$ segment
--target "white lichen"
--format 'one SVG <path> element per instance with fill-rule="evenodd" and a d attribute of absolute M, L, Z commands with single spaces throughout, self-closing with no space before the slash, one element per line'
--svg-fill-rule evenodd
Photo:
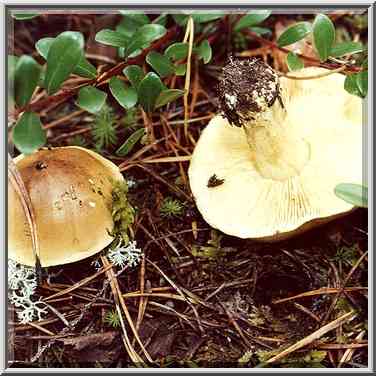
<path fill-rule="evenodd" d="M 142 250 L 136 247 L 136 241 L 130 241 L 125 247 L 122 241 L 115 248 L 108 251 L 107 255 L 112 264 L 121 268 L 128 267 L 135 267 L 140 262 L 142 254 Z"/>
<path fill-rule="evenodd" d="M 8 262 L 8 300 L 17 308 L 16 313 L 19 321 L 23 324 L 31 322 L 36 318 L 40 321 L 43 314 L 47 313 L 47 308 L 42 306 L 45 304 L 39 300 L 35 301 L 34 298 L 35 292 L 37 285 L 35 270 L 34 268 L 28 267 L 9 259 Z"/>
<path fill-rule="evenodd" d="M 235 109 L 237 102 L 237 96 L 233 95 L 230 95 L 226 93 L 225 95 L 226 101 L 227 104 L 229 108 Z"/>
<path fill-rule="evenodd" d="M 137 181 L 131 178 L 127 179 L 126 178 L 126 182 L 129 189 L 135 188 L 137 185 L 138 184 Z"/>

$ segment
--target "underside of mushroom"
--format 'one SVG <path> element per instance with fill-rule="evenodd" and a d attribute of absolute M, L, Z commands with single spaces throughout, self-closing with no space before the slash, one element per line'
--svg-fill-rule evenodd
<path fill-rule="evenodd" d="M 264 79 L 255 85 L 243 65 L 256 63 L 248 60 L 240 63 L 231 61 L 232 69 L 244 70 L 240 76 L 220 80 L 219 91 L 222 113 L 213 118 L 203 132 L 193 154 L 189 170 L 190 185 L 198 207 L 204 218 L 210 225 L 228 234 L 243 238 L 259 238 L 278 240 L 327 221 L 350 210 L 354 207 L 336 197 L 333 191 L 336 185 L 344 182 L 361 184 L 363 180 L 363 150 L 362 103 L 360 99 L 347 93 L 343 88 L 345 76 L 335 73 L 320 78 L 299 80 L 282 77 L 278 80 L 270 68 L 266 67 L 272 83 L 266 84 Z M 329 72 L 323 68 L 311 67 L 293 73 L 301 77 L 317 76 Z M 214 176 L 221 184 L 213 186 L 207 183 Z M 224 70 L 224 76 L 229 75 L 227 66 Z"/>

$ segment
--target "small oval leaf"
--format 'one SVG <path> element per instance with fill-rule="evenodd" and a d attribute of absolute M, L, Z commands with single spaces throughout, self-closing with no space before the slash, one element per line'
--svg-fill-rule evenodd
<path fill-rule="evenodd" d="M 169 59 L 169 58 L 157 52 L 153 51 L 150 51 L 146 57 L 146 61 L 160 76 L 161 77 L 165 77 L 174 74 L 175 71 L 174 66 Z"/>
<path fill-rule="evenodd" d="M 349 93 L 353 95 L 358 95 L 356 96 L 362 97 L 362 95 L 359 89 L 357 81 L 357 74 L 351 74 L 347 76 L 344 82 L 344 89 Z"/>
<path fill-rule="evenodd" d="M 26 154 L 30 154 L 39 148 L 43 146 L 46 142 L 46 135 L 45 131 L 42 126 L 41 122 L 37 114 L 30 112 L 24 112 L 18 121 L 13 130 L 13 141 L 18 150 L 22 153 Z"/>
<path fill-rule="evenodd" d="M 187 68 L 186 64 L 181 64 L 176 66 L 175 67 L 175 74 L 178 76 L 184 76 L 186 73 L 186 68 Z"/>
<path fill-rule="evenodd" d="M 74 70 L 73 73 L 86 78 L 96 78 L 96 68 L 89 62 L 87 60 L 84 55 L 80 60 Z M 41 56 L 45 59 L 47 59 L 49 49 L 53 42 L 55 38 L 41 38 L 35 45 L 36 49 Z"/>
<path fill-rule="evenodd" d="M 234 27 L 234 31 L 236 32 L 248 27 L 254 26 L 259 24 L 269 17 L 271 13 L 271 11 L 267 10 L 254 10 L 241 18 L 235 25 Z"/>
<path fill-rule="evenodd" d="M 107 94 L 100 90 L 92 86 L 88 86 L 80 89 L 78 94 L 78 98 L 77 105 L 83 109 L 91 113 L 98 113 L 101 109 L 105 103 L 107 96 Z"/>
<path fill-rule="evenodd" d="M 155 107 L 158 108 L 167 104 L 167 103 L 172 102 L 179 98 L 183 96 L 185 92 L 184 90 L 174 89 L 166 89 L 162 91 L 157 99 Z"/>
<path fill-rule="evenodd" d="M 14 87 L 15 93 L 15 100 L 18 106 L 22 107 L 26 105 L 30 100 L 34 91 L 37 86 L 40 75 L 41 69 L 38 63 L 31 57 L 27 55 L 23 55 L 23 56 L 19 58 L 16 66 L 15 73 Z"/>
<path fill-rule="evenodd" d="M 133 87 L 137 90 L 141 81 L 144 77 L 144 73 L 141 67 L 137 65 L 131 65 L 124 68 L 123 72 L 124 74 L 128 79 Z"/>
<path fill-rule="evenodd" d="M 175 60 L 179 60 L 187 58 L 189 47 L 188 43 L 179 42 L 171 45 L 165 50 L 164 54 L 169 58 Z"/>
<path fill-rule="evenodd" d="M 123 33 L 116 31 L 108 29 L 104 29 L 100 31 L 95 35 L 95 40 L 100 43 L 116 47 L 126 47 L 126 46 L 129 42 L 129 40 Z"/>
<path fill-rule="evenodd" d="M 45 81 L 47 93 L 52 94 L 56 92 L 73 71 L 83 56 L 83 48 L 84 42 L 83 35 L 78 32 L 67 31 L 62 33 L 54 39 L 48 51 L 47 60 L 47 67 Z"/>
<path fill-rule="evenodd" d="M 154 110 L 156 102 L 163 88 L 163 84 L 160 79 L 158 75 L 150 71 L 143 79 L 140 84 L 138 89 L 138 93 L 139 101 L 143 108 L 146 112 L 150 112 Z"/>
<path fill-rule="evenodd" d="M 126 156 L 133 148 L 138 141 L 144 136 L 146 132 L 144 128 L 143 128 L 136 130 L 123 144 L 116 152 L 118 156 Z"/>
<path fill-rule="evenodd" d="M 120 105 L 124 108 L 129 109 L 135 106 L 138 98 L 136 90 L 132 87 L 127 87 L 123 81 L 116 77 L 112 77 L 109 83 L 110 90 L 112 94 Z"/>
<path fill-rule="evenodd" d="M 8 65 L 8 71 L 7 69 L 8 75 L 8 81 L 10 82 L 15 79 L 14 78 L 15 73 L 17 64 L 19 60 L 19 57 L 17 56 L 12 55 L 8 55 L 7 59 Z"/>
<path fill-rule="evenodd" d="M 330 56 L 335 57 L 341 57 L 347 55 L 358 53 L 364 51 L 364 49 L 363 45 L 359 42 L 341 42 L 343 43 L 339 43 L 332 47 L 332 48 L 330 52 Z"/>
<path fill-rule="evenodd" d="M 358 184 L 342 183 L 335 186 L 335 193 L 338 197 L 347 202 L 355 206 L 360 207 L 368 207 L 368 188 Z"/>
<path fill-rule="evenodd" d="M 85 78 L 89 78 L 91 79 L 96 78 L 97 72 L 95 66 L 94 66 L 83 56 L 75 68 L 73 72 L 73 73 Z"/>
<path fill-rule="evenodd" d="M 136 37 L 131 40 L 125 52 L 125 57 L 130 55 L 139 49 L 142 49 L 154 41 L 164 36 L 166 32 L 166 28 L 164 26 L 157 24 L 148 24 L 139 28 L 136 33 Z"/>
<path fill-rule="evenodd" d="M 199 47 L 198 52 L 199 56 L 203 59 L 204 63 L 205 64 L 206 64 L 211 61 L 212 55 L 212 50 L 210 45 L 207 39 L 203 40 Z"/>
<path fill-rule="evenodd" d="M 210 13 L 202 13 L 201 11 L 198 11 L 193 13 L 192 12 L 191 16 L 194 22 L 200 23 L 204 23 L 214 21 L 224 17 L 225 13 L 224 12 L 214 11 Z"/>
<path fill-rule="evenodd" d="M 300 22 L 291 26 L 284 31 L 280 36 L 277 41 L 277 43 L 279 47 L 283 47 L 294 43 L 302 39 L 308 35 L 312 30 L 312 25 L 308 22 Z"/>
<path fill-rule="evenodd" d="M 46 60 L 47 60 L 48 52 L 55 38 L 48 37 L 40 39 L 36 42 L 35 47 L 38 53 Z"/>
<path fill-rule="evenodd" d="M 304 64 L 302 60 L 294 53 L 293 52 L 290 52 L 287 54 L 286 61 L 289 71 L 292 71 L 299 70 L 303 68 L 304 68 Z"/>
<path fill-rule="evenodd" d="M 13 16 L 11 17 L 17 20 L 27 20 L 32 19 L 40 15 L 37 13 L 16 13 L 18 14 L 14 14 L 10 15 Z"/>
<path fill-rule="evenodd" d="M 356 74 L 356 82 L 362 97 L 366 97 L 368 92 L 368 71 L 362 71 Z"/>
<path fill-rule="evenodd" d="M 313 36 L 314 44 L 319 56 L 320 61 L 326 61 L 329 55 L 333 45 L 335 38 L 335 28 L 330 18 L 323 14 L 318 14 L 315 18 L 313 25 Z"/>
<path fill-rule="evenodd" d="M 251 27 L 250 30 L 255 33 L 261 36 L 264 35 L 268 34 L 272 34 L 272 30 L 268 28 L 260 27 L 254 26 L 256 27 Z"/>

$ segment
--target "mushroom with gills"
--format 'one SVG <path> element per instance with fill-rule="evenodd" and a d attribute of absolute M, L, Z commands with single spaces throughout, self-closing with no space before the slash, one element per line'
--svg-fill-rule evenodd
<path fill-rule="evenodd" d="M 258 59 L 237 60 L 231 59 L 224 69 L 218 85 L 221 113 L 212 119 L 202 133 L 193 153 L 189 169 L 190 186 L 198 208 L 206 221 L 213 227 L 227 234 L 242 238 L 257 238 L 261 240 L 280 240 L 328 221 L 353 209 L 352 205 L 335 196 L 334 189 L 337 184 L 344 182 L 362 184 L 363 179 L 362 120 L 362 100 L 346 92 L 343 87 L 345 76 L 338 73 L 323 75 L 329 71 L 318 67 L 303 68 L 293 74 L 303 78 L 317 75 L 321 78 L 299 79 L 279 78 L 272 68 Z"/>
<path fill-rule="evenodd" d="M 42 149 L 30 155 L 19 155 L 14 160 L 29 195 L 34 214 L 39 243 L 39 252 L 40 262 L 43 267 L 65 264 L 77 261 L 93 255 L 101 250 L 112 242 L 114 238 L 110 234 L 114 226 L 111 210 L 112 204 L 112 192 L 115 183 L 124 181 L 123 177 L 116 165 L 94 152 L 80 147 L 60 147 L 49 149 Z M 33 252 L 29 226 L 19 197 L 11 183 L 8 189 L 8 247 L 10 259 L 25 265 L 35 266 L 35 256 Z"/>

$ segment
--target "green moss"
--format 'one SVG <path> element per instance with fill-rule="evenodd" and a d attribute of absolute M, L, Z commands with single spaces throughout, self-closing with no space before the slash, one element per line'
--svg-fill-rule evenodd
<path fill-rule="evenodd" d="M 135 210 L 134 209 L 129 202 L 127 197 L 128 189 L 128 184 L 124 181 L 118 181 L 114 182 L 113 181 L 112 199 L 111 211 L 114 223 L 114 227 L 111 235 L 115 237 L 116 244 L 121 239 L 126 245 L 129 241 L 129 233 L 130 227 L 134 221 Z"/>

